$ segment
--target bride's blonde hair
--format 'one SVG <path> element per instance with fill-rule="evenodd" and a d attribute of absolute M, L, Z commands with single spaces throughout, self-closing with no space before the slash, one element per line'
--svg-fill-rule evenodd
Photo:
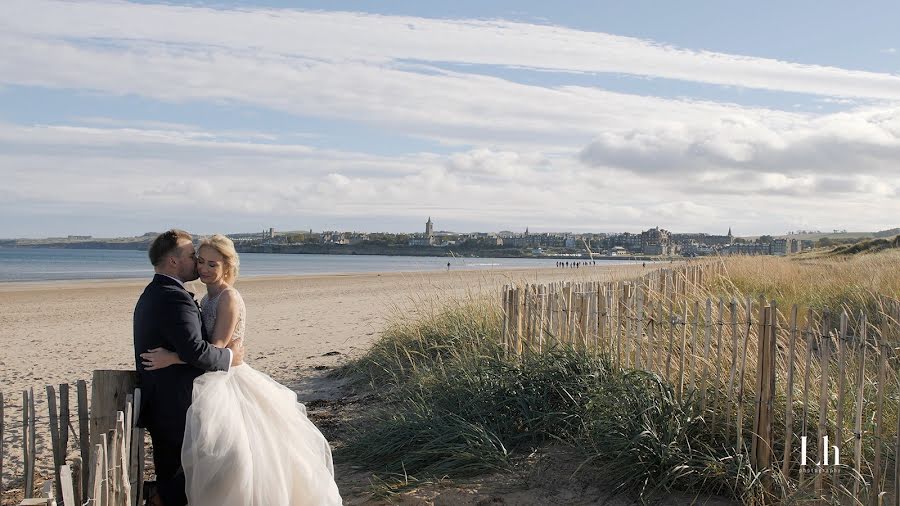
<path fill-rule="evenodd" d="M 225 281 L 230 284 L 234 282 L 237 278 L 239 273 L 240 262 L 238 254 L 231 239 L 221 234 L 216 234 L 201 241 L 200 247 L 207 246 L 214 248 L 217 252 L 223 256 L 225 265 Z"/>

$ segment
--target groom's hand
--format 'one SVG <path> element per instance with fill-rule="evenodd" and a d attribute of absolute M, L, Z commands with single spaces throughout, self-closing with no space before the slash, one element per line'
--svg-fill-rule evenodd
<path fill-rule="evenodd" d="M 243 364 L 244 353 L 244 349 L 242 339 L 236 339 L 238 340 L 233 340 L 225 347 L 232 351 L 232 358 L 231 365 L 232 367 Z"/>

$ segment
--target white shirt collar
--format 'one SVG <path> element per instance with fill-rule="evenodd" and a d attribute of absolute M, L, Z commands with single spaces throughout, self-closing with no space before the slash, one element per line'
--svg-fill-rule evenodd
<path fill-rule="evenodd" d="M 176 281 L 180 286 L 186 290 L 186 288 L 183 282 L 179 279 L 168 275 L 163 273 L 157 273 L 159 272 L 155 273 L 169 278 Z"/>

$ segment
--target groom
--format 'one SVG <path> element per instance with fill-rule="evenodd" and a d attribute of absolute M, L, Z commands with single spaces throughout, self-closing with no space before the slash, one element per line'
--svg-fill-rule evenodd
<path fill-rule="evenodd" d="M 183 284 L 198 278 L 195 252 L 191 235 L 181 230 L 173 229 L 159 235 L 151 244 L 149 251 L 150 260 L 154 267 L 155 276 L 138 300 L 134 314 L 134 340 L 135 356 L 142 397 L 138 422 L 138 426 L 147 428 L 151 435 L 158 494 L 149 497 L 148 505 L 182 506 L 186 504 L 185 480 L 181 464 L 181 450 L 185 429 L 186 414 L 192 400 L 193 379 L 208 371 L 227 371 L 230 366 L 242 363 L 243 349 L 218 348 L 209 344 L 206 330 L 202 324 L 199 307 Z M 158 346 L 176 352 L 185 363 L 151 371 L 144 370 L 140 354 Z"/>

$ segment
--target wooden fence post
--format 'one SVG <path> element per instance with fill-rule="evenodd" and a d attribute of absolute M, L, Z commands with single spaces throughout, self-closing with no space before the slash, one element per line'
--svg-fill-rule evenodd
<path fill-rule="evenodd" d="M 137 372 L 132 370 L 94 370 L 93 374 L 90 416 L 90 429 L 92 445 L 97 443 L 101 434 L 105 434 L 110 430 L 115 428 L 116 412 L 124 410 L 127 395 L 133 393 L 137 379 Z"/>
<path fill-rule="evenodd" d="M 718 412 L 722 410 L 722 397 L 720 394 L 721 387 L 724 385 L 722 376 L 723 372 L 722 368 L 723 356 L 724 301 L 720 296 L 717 311 L 717 318 L 716 325 L 717 329 L 716 348 L 716 385 L 714 389 L 714 398 L 715 406 L 712 419 L 712 432 L 716 433 Z"/>
<path fill-rule="evenodd" d="M 690 388 L 696 395 L 697 388 L 696 375 L 697 345 L 697 341 L 699 329 L 700 313 L 700 308 L 699 301 L 695 301 L 693 308 L 693 323 L 690 342 L 690 370 L 689 374 Z"/>
<path fill-rule="evenodd" d="M 784 447 L 782 463 L 782 474 L 785 480 L 789 480 L 790 469 L 791 465 L 790 461 L 792 452 L 793 432 L 793 399 L 794 367 L 796 347 L 798 307 L 795 303 L 792 308 L 791 313 L 789 341 L 789 347 L 788 368 L 786 381 L 785 420 L 785 432 Z"/>
<path fill-rule="evenodd" d="M 91 506 L 107 506 L 105 481 L 106 477 L 105 466 L 106 466 L 105 443 L 106 435 L 102 434 L 99 438 L 101 442 L 93 446 L 94 450 L 91 454 L 90 479 L 90 486 L 88 496 L 91 501 Z"/>
<path fill-rule="evenodd" d="M 831 328 L 831 314 L 826 310 L 823 316 L 824 322 L 821 331 L 821 357 L 820 361 L 821 365 L 821 384 L 819 400 L 819 415 L 818 440 L 817 442 L 819 459 L 822 460 L 822 465 L 826 465 L 825 459 L 823 458 L 827 449 L 824 444 L 827 433 L 827 415 L 830 396 L 829 387 L 829 377 L 832 345 L 831 340 L 832 335 Z M 823 491 L 824 478 L 823 473 L 816 473 L 815 484 L 815 489 L 817 496 L 821 498 Z"/>
<path fill-rule="evenodd" d="M 637 286 L 635 298 L 635 323 L 634 327 L 635 347 L 635 369 L 639 370 L 644 368 L 643 349 L 644 315 L 644 290 L 643 283 Z"/>
<path fill-rule="evenodd" d="M 0 496 L 1 498 L 4 490 L 3 479 L 4 442 L 5 417 L 4 408 L 4 397 L 2 391 L 0 391 Z"/>
<path fill-rule="evenodd" d="M 707 399 L 707 382 L 709 371 L 709 360 L 711 341 L 712 300 L 707 298 L 706 303 L 704 327 L 703 365 L 700 384 L 700 413 L 705 415 Z"/>
<path fill-rule="evenodd" d="M 89 409 L 86 380 L 78 380 L 76 384 L 78 409 L 79 435 L 80 451 L 82 462 L 89 465 L 91 461 L 90 451 L 92 447 L 90 433 Z M 82 472 L 82 489 L 87 497 L 90 485 L 90 479 L 89 472 Z"/>
<path fill-rule="evenodd" d="M 71 471 L 72 469 L 73 491 L 74 505 L 79 506 L 85 504 L 86 500 L 86 491 L 82 487 L 82 476 L 85 470 L 84 470 L 82 461 L 80 457 L 77 456 L 72 459 Z"/>
<path fill-rule="evenodd" d="M 744 381 L 748 348 L 748 343 L 752 325 L 752 299 L 748 297 L 746 303 L 746 322 L 744 326 L 745 332 L 743 342 L 743 348 L 738 380 L 736 426 L 737 431 L 736 438 L 736 452 L 743 453 L 743 446 L 743 396 L 745 381 Z"/>
<path fill-rule="evenodd" d="M 137 506 L 143 503 L 142 493 L 144 462 L 145 451 L 144 444 L 144 429 L 136 426 L 137 421 L 140 415 L 142 398 L 142 393 L 140 388 L 136 388 L 134 394 L 134 405 L 132 425 L 132 436 L 130 454 L 130 464 L 129 475 L 131 479 L 132 506 Z"/>
<path fill-rule="evenodd" d="M 732 411 L 734 400 L 734 389 L 736 381 L 736 374 L 738 367 L 738 363 L 739 339 L 738 335 L 737 304 L 737 300 L 734 296 L 730 302 L 729 309 L 731 320 L 732 355 L 727 394 L 729 406 L 727 412 L 729 419 Z M 725 428 L 726 430 L 725 435 L 726 441 L 730 434 L 729 425 L 726 418 Z"/>
<path fill-rule="evenodd" d="M 835 443 L 839 448 L 843 443 L 844 400 L 846 385 L 846 360 L 848 321 L 848 315 L 846 311 L 842 311 L 839 323 L 838 346 L 838 360 L 837 379 L 838 389 L 837 408 L 835 428 Z M 840 483 L 840 466 L 836 466 L 832 478 L 834 485 L 839 487 Z"/>
<path fill-rule="evenodd" d="M 55 497 L 61 497 L 60 468 L 64 463 L 61 454 L 59 432 L 59 422 L 57 408 L 57 401 L 55 389 L 52 385 L 47 385 L 46 389 L 48 405 L 49 420 L 52 450 L 53 464 L 55 483 Z"/>
<path fill-rule="evenodd" d="M 678 398 L 679 402 L 683 401 L 684 393 L 685 373 L 687 349 L 686 348 L 686 339 L 688 327 L 688 305 L 686 301 L 685 302 L 682 321 L 681 348 L 679 369 Z"/>
<path fill-rule="evenodd" d="M 886 356 L 887 352 L 884 337 L 884 332 L 885 326 L 881 325 L 881 331 L 876 337 L 876 342 L 878 366 L 878 379 L 876 387 L 875 433 L 874 438 L 875 451 L 874 456 L 872 489 L 875 494 L 879 493 L 883 490 L 882 479 L 882 448 L 884 443 L 883 438 L 884 431 L 883 425 L 884 386 L 886 375 Z"/>
<path fill-rule="evenodd" d="M 125 414 L 121 411 L 117 413 L 116 440 L 115 485 L 117 501 L 117 506 L 131 506 L 131 481 L 129 478 L 130 456 L 130 430 L 131 420 L 126 423 Z"/>
<path fill-rule="evenodd" d="M 673 353 L 673 345 L 675 329 L 675 318 L 674 305 L 672 301 L 669 301 L 668 321 L 669 325 L 669 345 L 666 359 L 665 374 L 666 379 L 671 382 L 672 379 L 671 374 L 671 365 Z"/>
<path fill-rule="evenodd" d="M 62 504 L 66 506 L 81 506 L 76 504 L 75 499 L 72 477 L 72 473 L 70 467 L 65 464 L 61 466 L 59 471 L 60 483 L 58 487 L 59 493 L 56 499 L 62 499 Z"/>
<path fill-rule="evenodd" d="M 767 309 L 761 327 L 764 331 L 760 336 L 758 348 L 760 354 L 758 371 L 760 394 L 758 425 L 756 429 L 757 453 L 757 469 L 762 470 L 770 467 L 772 463 L 774 436 L 773 430 L 774 424 L 774 401 L 776 393 L 776 367 L 777 359 L 776 355 L 777 323 L 777 305 L 773 299 Z"/>
<path fill-rule="evenodd" d="M 25 477 L 25 482 L 24 499 L 32 498 L 34 494 L 34 477 L 36 446 L 35 441 L 36 432 L 35 427 L 35 420 L 34 397 L 33 388 L 23 391 L 23 462 Z"/>
<path fill-rule="evenodd" d="M 862 466 L 862 421 L 864 397 L 865 379 L 865 363 L 867 343 L 867 321 L 865 313 L 861 311 L 859 321 L 859 337 L 857 357 L 859 363 L 856 378 L 856 386 L 857 390 L 856 394 L 854 436 L 854 468 L 860 477 L 864 476 Z M 855 478 L 854 483 L 853 496 L 859 498 L 860 478 Z"/>

